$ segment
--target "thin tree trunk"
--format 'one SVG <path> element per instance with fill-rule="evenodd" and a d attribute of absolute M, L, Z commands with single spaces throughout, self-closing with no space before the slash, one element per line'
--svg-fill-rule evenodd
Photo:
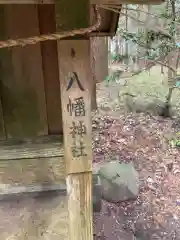
<path fill-rule="evenodd" d="M 125 43 L 125 53 L 126 59 L 125 57 L 126 70 L 128 70 L 129 58 L 129 54 L 128 50 L 129 46 L 128 47 L 129 44 L 127 40 Z M 125 27 L 127 33 L 128 31 L 128 15 L 127 4 L 126 6 L 126 10 L 125 11 L 126 15 L 125 22 Z"/>
<path fill-rule="evenodd" d="M 175 25 L 176 16 L 175 9 L 175 0 L 170 0 L 172 12 L 172 17 L 171 28 L 171 32 L 172 36 L 174 35 Z M 169 66 L 172 62 L 173 65 L 173 61 L 175 64 L 175 61 L 173 59 L 174 55 L 173 57 L 174 54 L 175 53 L 171 54 L 170 55 L 168 58 L 168 62 Z M 174 73 L 169 67 L 168 69 L 168 80 L 171 79 L 172 79 L 172 78 L 174 74 Z"/>
<path fill-rule="evenodd" d="M 165 106 L 162 113 L 163 116 L 168 117 L 170 116 L 170 103 L 172 95 L 172 94 L 174 87 L 174 81 L 172 81 L 172 79 L 175 75 L 176 72 L 172 71 L 169 67 L 168 69 L 168 81 L 169 89 L 168 94 L 166 98 L 166 101 Z M 172 12 L 171 32 L 172 36 L 174 35 L 175 31 L 175 23 L 176 17 L 175 4 L 175 0 L 170 0 Z M 172 53 L 174 54 L 169 54 L 168 59 L 168 65 L 170 66 L 175 65 L 176 67 L 177 63 L 175 60 L 173 55 L 174 55 L 175 51 Z"/>

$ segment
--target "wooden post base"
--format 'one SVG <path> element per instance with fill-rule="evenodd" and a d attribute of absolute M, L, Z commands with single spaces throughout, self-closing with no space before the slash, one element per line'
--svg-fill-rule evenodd
<path fill-rule="evenodd" d="M 66 183 L 67 183 L 68 201 L 69 222 L 70 238 L 70 239 L 75 240 L 81 239 L 82 240 L 84 239 L 88 240 L 92 239 L 92 202 L 91 198 L 92 194 L 91 187 L 92 177 L 91 171 L 87 173 L 73 174 L 68 175 Z"/>

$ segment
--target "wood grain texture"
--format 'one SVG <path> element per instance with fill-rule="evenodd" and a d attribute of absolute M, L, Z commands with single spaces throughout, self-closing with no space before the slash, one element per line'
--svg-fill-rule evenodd
<path fill-rule="evenodd" d="M 57 41 L 47 41 L 41 43 L 41 47 L 42 61 L 44 79 L 45 89 L 46 100 L 47 112 L 48 126 L 48 130 L 49 134 L 58 134 L 62 133 L 62 122 L 61 105 L 60 92 L 59 73 L 58 64 Z M 55 9 L 55 5 L 51 4 L 52 5 L 38 5 L 39 26 L 40 30 L 40 34 L 52 33 L 56 32 Z"/>
<path fill-rule="evenodd" d="M 63 128 L 64 136 L 65 150 L 66 166 L 67 174 L 72 173 L 91 171 L 92 165 L 92 144 L 91 133 L 92 129 L 91 122 L 91 100 L 90 93 L 91 83 L 90 56 L 90 49 L 89 40 L 66 40 L 64 41 L 59 41 L 58 45 L 59 59 L 59 69 L 60 73 L 61 93 L 62 109 L 63 119 Z M 73 144 L 73 140 L 71 134 L 71 129 L 73 120 L 78 124 L 78 121 L 82 121 L 86 127 L 86 133 L 83 137 L 87 156 L 80 157 L 74 158 L 72 153 L 71 148 Z M 67 110 L 67 106 L 69 103 L 69 99 L 73 100 L 79 97 L 83 97 L 85 104 L 85 110 L 86 114 L 84 118 L 83 116 L 78 117 L 70 116 L 70 114 Z M 78 87 L 76 80 L 73 84 L 72 88 L 68 91 L 66 91 L 69 82 L 73 72 L 77 72 L 80 81 L 85 91 L 81 91 Z M 71 54 L 72 48 L 76 54 L 73 60 Z"/>
<path fill-rule="evenodd" d="M 16 47 L 10 50 L 12 55 L 13 76 L 2 80 L 2 100 L 7 137 L 17 137 L 22 138 L 47 134 L 48 132 L 46 109 L 42 66 L 40 44 L 36 44 L 36 45 L 24 47 Z M 37 9 L 37 5 L 5 5 L 6 22 L 7 36 L 12 38 L 19 37 L 25 37 L 35 35 L 39 35 L 39 31 Z"/>
<path fill-rule="evenodd" d="M 19 185 L 1 184 L 0 185 L 0 201 L 4 200 L 8 200 L 15 199 L 22 197 L 23 198 L 27 196 L 28 195 L 32 195 L 30 196 L 35 197 L 39 195 L 40 194 L 46 194 L 48 193 L 53 194 L 66 195 L 66 184 L 59 183 L 57 184 L 52 184 L 45 183 L 47 184 L 37 184 Z"/>
<path fill-rule="evenodd" d="M 7 79 L 12 77 L 12 63 L 11 52 L 8 50 L 10 49 L 0 49 L 0 138 L 1 140 L 6 138 L 5 130 L 4 115 L 2 104 L 2 97 L 3 83 L 2 85 L 3 80 L 7 81 L 9 80 Z M 0 8 L 0 20 L 1 18 L 0 25 L 0 40 L 4 40 L 7 39 L 6 24 L 5 11 L 5 7 L 1 5 Z"/>
<path fill-rule="evenodd" d="M 90 49 L 90 40 L 67 40 L 65 41 L 59 41 L 58 46 L 61 93 L 63 124 L 64 140 L 66 172 L 67 174 L 66 181 L 68 196 L 69 227 L 69 235 L 71 240 L 93 240 L 92 225 L 92 141 L 91 134 L 92 130 L 91 121 L 91 84 Z M 82 141 L 85 147 L 84 151 L 87 155 L 82 155 L 77 157 L 73 156 L 72 147 L 75 140 L 76 151 L 79 146 L 79 137 L 76 128 L 75 131 L 75 139 L 71 135 L 73 123 L 78 124 L 80 120 L 86 130 Z M 73 111 L 71 115 L 67 107 L 69 103 L 79 97 L 83 97 L 85 114 L 84 115 L 76 116 Z M 69 84 L 73 80 L 71 88 L 67 91 Z M 77 79 L 74 78 L 73 72 L 77 73 Z M 78 131 L 80 134 L 83 129 L 78 127 Z M 81 86 L 78 85 L 78 79 Z"/>
<path fill-rule="evenodd" d="M 57 31 L 63 31 L 81 28 L 85 28 L 89 27 L 89 5 L 89 1 L 85 0 L 80 0 L 76 1 L 72 0 L 62 0 L 56 2 L 56 17 L 57 27 Z M 78 38 L 83 37 L 84 39 L 84 36 L 78 36 Z"/>
<path fill-rule="evenodd" d="M 45 240 L 49 239 L 54 240 L 60 239 L 65 240 L 69 239 L 68 228 L 68 219 L 67 196 L 56 191 L 47 191 L 48 188 L 53 186 L 55 190 L 65 185 L 64 152 L 62 148 L 62 142 L 60 136 L 52 136 L 50 137 L 39 137 L 30 141 L 31 140 L 23 141 L 14 140 L 2 141 L 0 143 L 0 201 L 0 216 L 1 214 L 0 225 L 2 228 L 0 235 L 1 240 L 13 239 L 20 240 L 28 239 L 39 240 Z M 46 193 L 40 193 L 41 188 L 46 190 Z M 27 192 L 23 196 L 19 192 Z M 11 227 L 9 229 L 9 223 L 11 223 Z M 8 158 L 12 160 L 7 161 Z"/>
<path fill-rule="evenodd" d="M 33 141 L 19 144 L 11 141 L 1 142 L 0 149 L 0 184 L 8 184 L 12 185 L 17 184 L 17 185 L 34 184 L 43 184 L 47 183 L 50 184 L 61 183 L 65 184 L 65 171 L 64 152 L 63 148 L 62 143 L 59 139 L 47 139 L 41 138 Z"/>
<path fill-rule="evenodd" d="M 109 76 L 108 75 L 108 38 L 106 37 L 97 37 L 95 38 L 91 38 L 90 42 L 91 44 L 91 57 L 93 73 L 94 78 L 96 83 L 100 83 L 100 82 L 104 81 L 105 77 Z"/>
<path fill-rule="evenodd" d="M 91 186 L 92 180 L 92 175 L 91 171 L 86 173 L 81 173 L 68 175 L 66 182 L 67 186 L 68 201 L 69 223 L 69 235 L 71 240 L 92 240 L 93 238 L 92 221 L 92 190 Z"/>
<path fill-rule="evenodd" d="M 55 0 L 0 0 L 0 4 L 50 4 L 55 3 Z"/>
<path fill-rule="evenodd" d="M 47 159 L 42 158 L 34 159 L 24 159 L 16 161 L 1 161 L 0 164 L 0 183 L 2 184 L 19 185 L 23 184 L 26 185 L 31 184 L 60 183 L 65 183 L 65 175 L 64 162 L 64 158 L 60 157 L 54 158 L 56 157 L 52 157 L 50 158 L 45 158 Z"/>
<path fill-rule="evenodd" d="M 119 4 L 124 3 L 128 4 L 132 3 L 137 4 L 148 4 L 152 3 L 154 4 L 158 4 L 164 1 L 162 0 L 91 0 L 91 4 Z M 0 4 L 51 4 L 55 3 L 56 0 L 0 0 Z"/>

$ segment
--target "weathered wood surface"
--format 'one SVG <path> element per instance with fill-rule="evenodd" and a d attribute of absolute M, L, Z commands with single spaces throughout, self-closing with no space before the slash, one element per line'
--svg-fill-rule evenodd
<path fill-rule="evenodd" d="M 57 41 L 47 41 L 41 43 L 41 50 L 43 70 L 45 90 L 48 125 L 48 130 L 49 134 L 62 134 L 62 120 L 61 107 L 60 92 L 59 71 L 58 66 L 58 62 Z M 38 8 L 40 34 L 45 34 L 52 33 L 56 32 L 55 8 L 55 5 L 39 5 Z"/>
<path fill-rule="evenodd" d="M 32 46 L 28 46 L 24 48 L 20 47 L 16 47 L 12 49 L 2 49 L 3 53 L 3 57 L 1 58 L 2 66 L 1 93 L 3 113 L 6 134 L 7 138 L 15 137 L 22 138 L 41 135 L 46 135 L 48 131 L 46 108 L 46 103 L 43 78 L 43 74 L 41 54 L 40 43 Z M 37 5 L 4 5 L 5 27 L 5 31 L 6 38 L 24 37 L 35 35 L 39 35 L 39 31 L 37 9 Z"/>
<path fill-rule="evenodd" d="M 69 229 L 70 239 L 73 240 L 78 240 L 76 239 L 85 240 L 93 240 L 92 218 L 93 211 L 92 210 L 92 191 L 91 187 L 92 183 L 92 174 L 89 172 L 84 173 L 72 174 L 68 175 L 66 183 L 67 184 L 68 204 L 69 220 L 70 218 L 69 225 Z"/>
<path fill-rule="evenodd" d="M 90 43 L 91 41 L 91 56 L 93 73 L 94 79 L 96 83 L 100 83 L 100 82 L 104 81 L 105 77 L 109 76 L 108 75 L 108 38 L 106 37 L 100 38 L 102 37 L 98 37 L 94 38 L 91 38 Z"/>
<path fill-rule="evenodd" d="M 47 193 L 51 194 L 55 193 L 62 194 L 66 194 L 66 184 L 58 183 L 60 184 L 49 184 L 45 183 L 47 184 L 37 184 L 19 185 L 12 185 L 6 184 L 8 185 L 0 184 L 0 201 L 5 200 L 11 200 L 25 197 L 29 194 L 33 197 L 35 197 L 42 193 L 46 194 Z"/>
<path fill-rule="evenodd" d="M 0 181 L 1 187 L 7 187 L 4 185 L 16 185 L 41 184 L 65 184 L 65 173 L 64 152 L 62 142 L 59 138 L 37 138 L 36 140 L 28 142 L 22 143 L 18 143 L 14 140 L 10 141 L 5 141 L 0 143 Z"/>
<path fill-rule="evenodd" d="M 59 64 L 62 108 L 64 140 L 66 170 L 67 174 L 66 180 L 68 199 L 69 225 L 69 235 L 71 240 L 93 240 L 92 225 L 92 141 L 91 134 L 92 130 L 91 119 L 91 82 L 90 51 L 90 40 L 66 40 L 58 42 Z"/>
<path fill-rule="evenodd" d="M 57 31 L 63 31 L 81 28 L 87 28 L 89 25 L 89 2 L 84 0 L 74 1 L 72 0 L 68 2 L 67 0 L 62 0 L 56 3 L 56 17 L 57 27 Z M 77 36 L 80 37 L 85 37 L 83 36 Z"/>
<path fill-rule="evenodd" d="M 56 0 L 0 0 L 0 4 L 50 4 L 55 3 Z"/>
<path fill-rule="evenodd" d="M 64 41 L 59 41 L 58 45 L 59 59 L 59 69 L 60 73 L 61 93 L 62 107 L 63 121 L 64 139 L 65 149 L 66 165 L 67 173 L 75 173 L 82 172 L 91 171 L 92 163 L 92 148 L 91 129 L 92 131 L 91 122 L 91 99 L 90 95 L 91 81 L 90 56 L 90 44 L 89 40 L 66 40 Z M 78 142 L 82 134 L 83 138 L 83 142 L 85 145 L 86 156 L 73 157 L 73 153 L 71 148 L 73 147 L 73 140 L 71 131 L 76 131 L 78 136 Z M 77 80 L 73 73 L 76 73 L 83 90 L 79 88 Z M 71 79 L 73 79 L 73 83 L 71 88 L 67 91 L 68 84 L 70 83 Z M 72 104 L 77 105 L 77 114 L 80 116 L 75 116 L 76 112 L 76 105 L 73 110 Z M 73 122 L 74 120 L 77 126 L 73 126 Z M 73 56 L 71 55 L 76 54 Z"/>
<path fill-rule="evenodd" d="M 124 3 L 133 4 L 150 4 L 148 3 L 158 4 L 164 1 L 160 0 L 91 0 L 91 4 L 120 4 Z M 56 2 L 58 0 L 0 0 L 0 4 L 52 4 Z"/>
<path fill-rule="evenodd" d="M 91 37 L 96 36 L 102 37 L 105 36 L 109 36 L 113 37 L 115 35 L 118 25 L 119 19 L 119 15 L 121 14 L 111 11 L 110 11 L 101 7 L 99 8 L 98 9 L 99 13 L 101 16 L 101 23 L 99 28 L 95 31 L 90 34 Z M 91 6 L 90 11 L 90 25 L 94 25 L 95 24 L 97 20 L 96 21 L 96 17 L 93 6 L 92 8 Z M 121 10 L 121 5 L 119 4 L 120 5 L 116 5 L 116 9 L 119 13 Z M 110 7 L 112 7 L 111 5 Z"/>
<path fill-rule="evenodd" d="M 6 49 L 0 49 L 0 97 L 1 95 L 0 100 L 0 138 L 1 140 L 6 138 L 5 127 L 4 118 L 4 114 L 2 106 L 2 95 L 1 97 L 2 91 L 2 79 L 4 78 L 8 79 L 7 78 L 11 77 L 11 66 L 10 62 L 11 56 L 10 51 L 9 51 Z M 5 23 L 6 19 L 5 18 L 5 14 L 4 7 L 2 6 L 0 6 L 0 20 L 1 18 L 0 25 L 0 40 L 5 40 L 6 38 L 6 34 Z"/>

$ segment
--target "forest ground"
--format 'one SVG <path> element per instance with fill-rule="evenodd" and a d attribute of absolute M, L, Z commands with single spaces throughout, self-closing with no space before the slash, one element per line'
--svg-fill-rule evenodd
<path fill-rule="evenodd" d="M 160 72 L 160 68 L 154 67 L 150 73 L 146 72 L 129 79 L 125 84 L 120 82 L 118 83 L 107 83 L 103 82 L 97 85 L 97 92 L 98 110 L 93 116 L 93 138 L 94 166 L 102 162 L 117 160 L 121 162 L 133 162 L 140 178 L 140 190 L 138 199 L 136 201 L 113 204 L 103 201 L 103 208 L 101 213 L 96 213 L 94 216 L 95 239 L 124 240 L 148 240 L 152 239 L 175 240 L 180 240 L 180 148 L 174 146 L 173 143 L 178 141 L 180 130 L 179 110 L 180 104 L 180 90 L 175 90 L 172 101 L 174 116 L 171 118 L 163 118 L 153 114 L 129 112 L 122 96 L 124 92 L 132 93 L 144 104 L 151 102 L 156 103 L 156 100 L 164 101 L 168 90 L 165 77 Z"/>

